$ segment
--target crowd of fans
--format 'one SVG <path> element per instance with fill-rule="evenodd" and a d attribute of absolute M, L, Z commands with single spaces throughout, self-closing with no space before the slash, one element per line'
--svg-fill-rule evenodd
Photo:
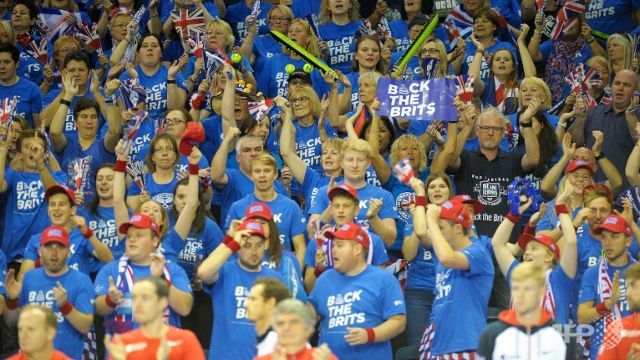
<path fill-rule="evenodd" d="M 460 0 L 0 0 L 0 266 L 4 281 L 0 282 L 0 355 L 18 359 L 394 359 L 640 359 L 640 233 L 640 82 L 640 0 Z M 459 86 L 451 105 L 457 110 L 457 120 L 396 118 L 382 115 L 379 81 L 385 78 L 421 81 L 444 79 Z M 270 32 L 281 32 L 304 52 L 282 45 Z M 424 41 L 419 35 L 434 20 L 436 26 Z"/>

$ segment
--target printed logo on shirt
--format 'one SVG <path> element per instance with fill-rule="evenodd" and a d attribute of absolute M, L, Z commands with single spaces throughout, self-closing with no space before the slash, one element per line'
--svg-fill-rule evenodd
<path fill-rule="evenodd" d="M 133 139 L 131 146 L 131 156 L 137 155 L 141 150 L 146 145 L 150 144 L 151 140 L 151 135 L 147 133 L 141 136 L 138 136 Z"/>
<path fill-rule="evenodd" d="M 444 297 L 447 297 L 450 292 L 452 287 L 451 284 L 445 284 L 446 281 L 449 277 L 451 273 L 452 269 L 447 269 L 444 273 L 440 273 L 436 274 L 436 299 L 440 299 Z"/>
<path fill-rule="evenodd" d="M 362 289 L 341 294 L 329 296 L 326 304 L 327 306 L 329 319 L 328 324 L 328 329 L 339 327 L 349 326 L 355 324 L 361 324 L 365 322 L 366 318 L 364 312 L 357 313 L 353 313 L 353 302 L 361 301 Z"/>
<path fill-rule="evenodd" d="M 173 194 L 169 193 L 159 193 L 151 198 L 160 204 L 166 209 L 170 209 L 173 203 Z"/>
<path fill-rule="evenodd" d="M 506 188 L 502 186 L 498 179 L 483 179 L 477 183 L 474 187 L 474 192 L 478 193 L 478 200 L 484 205 L 494 206 L 499 204 L 502 202 L 503 196 L 507 194 Z"/>
<path fill-rule="evenodd" d="M 203 251 L 203 243 L 196 238 L 187 237 L 184 248 L 180 251 L 179 256 L 179 260 L 182 262 L 194 264 L 200 259 L 201 261 L 201 254 Z"/>
<path fill-rule="evenodd" d="M 305 141 L 300 141 L 296 143 L 296 152 L 300 158 L 304 161 L 307 166 L 320 166 L 320 154 L 315 151 L 321 147 L 321 141 L 319 137 L 316 137 Z"/>
<path fill-rule="evenodd" d="M 243 21 L 238 21 L 237 25 L 236 26 L 236 31 L 239 36 L 240 39 L 244 39 L 246 37 L 248 30 L 245 26 L 245 22 Z M 264 17 L 258 19 L 256 26 L 257 29 L 267 26 L 267 19 L 268 18 Z"/>
<path fill-rule="evenodd" d="M 37 210 L 44 201 L 44 195 L 43 186 L 40 180 L 32 181 L 33 182 L 18 181 L 15 186 L 16 192 L 16 207 L 18 211 L 26 212 L 30 212 L 33 210 Z"/>
<path fill-rule="evenodd" d="M 398 210 L 399 220 L 406 222 L 409 220 L 410 214 L 410 204 L 415 201 L 416 195 L 412 192 L 402 192 L 396 199 L 396 206 Z"/>
<path fill-rule="evenodd" d="M 277 89 L 277 95 L 280 96 L 286 96 L 289 74 L 282 72 L 277 72 L 275 78 Z"/>
<path fill-rule="evenodd" d="M 604 6 L 605 0 L 594 0 L 589 3 L 588 9 L 585 13 L 585 17 L 587 20 L 594 19 L 602 17 L 611 16 L 615 15 L 615 7 L 609 7 L 605 8 Z"/>
<path fill-rule="evenodd" d="M 235 289 L 234 294 L 236 302 L 236 311 L 235 318 L 239 320 L 239 319 L 243 319 L 247 317 L 247 315 L 245 307 L 245 303 L 249 295 L 249 289 L 243 286 L 236 286 Z"/>
<path fill-rule="evenodd" d="M 352 53 L 350 49 L 352 44 L 354 40 L 353 36 L 348 36 L 339 39 L 329 40 L 328 39 L 327 43 L 329 50 L 329 61 L 330 65 L 334 65 L 342 63 L 350 63 L 352 59 Z"/>
<path fill-rule="evenodd" d="M 27 63 L 27 72 L 32 74 L 40 72 L 42 69 L 41 64 L 38 62 L 29 63 L 29 58 L 32 57 L 25 52 L 21 52 L 23 53 L 20 53 L 20 59 Z"/>
<path fill-rule="evenodd" d="M 53 305 L 55 304 L 56 300 L 53 294 L 53 291 L 51 290 L 45 292 L 41 290 L 35 291 L 29 291 L 28 296 L 28 303 L 32 305 L 38 305 L 53 309 Z M 58 324 L 64 322 L 64 316 L 59 312 L 55 312 Z"/>
<path fill-rule="evenodd" d="M 146 102 L 146 106 L 148 111 L 155 110 L 162 110 L 166 109 L 167 102 L 166 95 L 167 88 L 165 82 L 155 85 L 151 88 L 146 88 L 147 95 Z"/>
<path fill-rule="evenodd" d="M 115 220 L 112 219 L 105 221 L 101 219 L 97 221 L 93 220 L 88 222 L 88 226 L 93 230 L 95 236 L 104 244 L 108 247 L 111 248 L 118 246 L 119 240 L 116 230 Z"/>
<path fill-rule="evenodd" d="M 69 109 L 66 115 L 64 126 L 64 133 L 68 133 L 72 132 L 76 130 L 76 128 L 73 116 L 73 111 L 71 107 L 69 107 Z"/>

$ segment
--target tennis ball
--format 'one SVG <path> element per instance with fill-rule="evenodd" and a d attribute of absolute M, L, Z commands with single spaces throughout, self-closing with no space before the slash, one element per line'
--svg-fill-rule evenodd
<path fill-rule="evenodd" d="M 236 53 L 234 53 L 231 57 L 232 62 L 237 64 L 238 63 L 242 60 L 242 56 L 240 54 Z"/>
<path fill-rule="evenodd" d="M 303 68 L 304 72 L 309 73 L 313 70 L 313 66 L 307 63 L 308 64 L 304 64 Z"/>
<path fill-rule="evenodd" d="M 295 70 L 295 66 L 292 64 L 287 64 L 285 67 L 285 72 L 288 74 L 292 74 Z"/>

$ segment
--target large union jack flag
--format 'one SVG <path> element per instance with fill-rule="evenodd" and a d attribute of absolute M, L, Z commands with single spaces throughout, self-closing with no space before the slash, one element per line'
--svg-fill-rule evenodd
<path fill-rule="evenodd" d="M 550 36 L 552 40 L 556 40 L 560 35 L 568 30 L 577 24 L 579 15 L 585 13 L 585 4 L 578 0 L 571 0 L 566 2 L 562 9 L 558 12 L 557 19 L 556 23 L 552 31 Z"/>
<path fill-rule="evenodd" d="M 171 13 L 171 17 L 176 30 L 182 39 L 187 39 L 205 31 L 205 20 L 203 10 L 199 8 L 194 9 L 189 9 L 173 10 Z"/>

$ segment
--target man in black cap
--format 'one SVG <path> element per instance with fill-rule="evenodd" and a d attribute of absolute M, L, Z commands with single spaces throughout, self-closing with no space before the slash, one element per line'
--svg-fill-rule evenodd
<path fill-rule="evenodd" d="M 301 68 L 297 68 L 289 75 L 287 93 L 291 94 L 294 90 L 303 86 L 313 86 L 312 81 L 310 75 L 305 71 Z"/>

